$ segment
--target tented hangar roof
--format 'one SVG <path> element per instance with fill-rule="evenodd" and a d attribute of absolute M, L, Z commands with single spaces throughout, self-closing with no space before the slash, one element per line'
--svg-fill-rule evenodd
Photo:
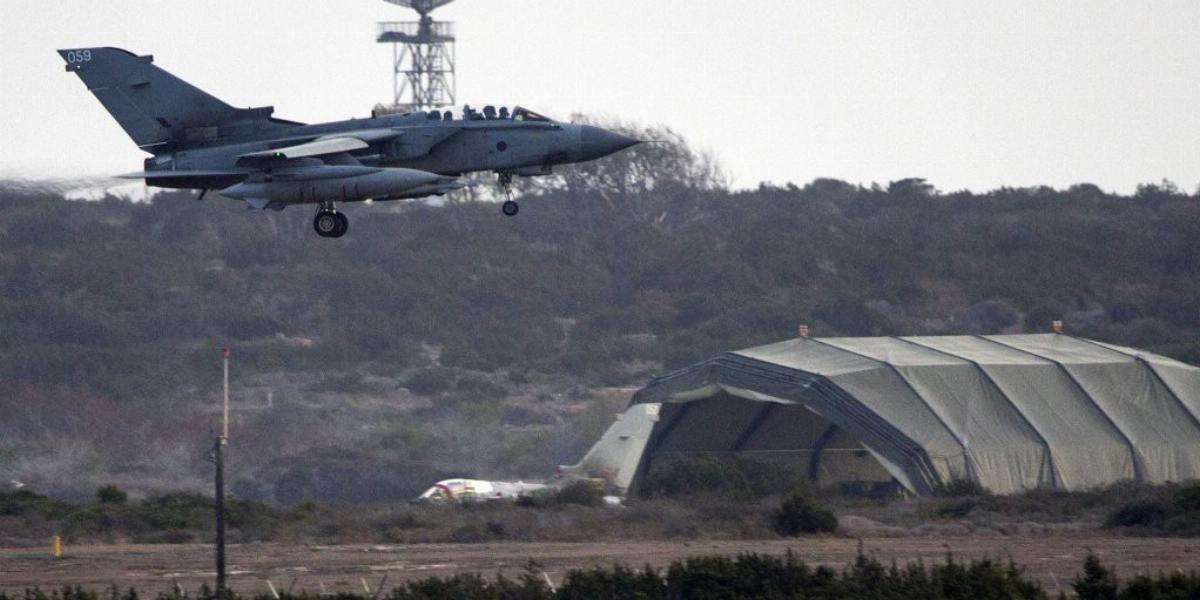
<path fill-rule="evenodd" d="M 643 452 L 643 468 L 665 442 L 697 450 L 734 452 L 752 447 L 787 448 L 790 442 L 786 427 L 773 427 L 772 409 L 798 405 L 850 434 L 908 491 L 922 495 L 955 480 L 971 480 L 998 494 L 1037 488 L 1084 489 L 1123 480 L 1154 483 L 1200 479 L 1200 369 L 1151 353 L 1060 334 L 851 338 L 800 338 L 722 355 L 657 379 L 636 394 L 632 403 L 663 403 L 663 409 Z M 706 404 L 707 419 L 685 418 L 688 408 L 677 404 Z M 720 406 L 734 403 L 758 408 L 738 414 Z"/>

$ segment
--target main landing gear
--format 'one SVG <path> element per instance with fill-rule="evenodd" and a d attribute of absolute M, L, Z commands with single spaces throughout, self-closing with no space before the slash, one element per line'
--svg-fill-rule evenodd
<path fill-rule="evenodd" d="M 319 208 L 314 218 L 313 226 L 316 233 L 322 237 L 339 238 L 345 234 L 349 226 L 348 218 L 342 213 L 335 211 L 332 201 L 319 204 Z"/>
<path fill-rule="evenodd" d="M 507 216 L 511 217 L 517 215 L 519 211 L 519 204 L 511 198 L 513 198 L 511 186 L 513 177 L 511 173 L 498 173 L 498 185 L 503 190 L 506 195 L 507 199 L 502 205 L 502 213 Z"/>

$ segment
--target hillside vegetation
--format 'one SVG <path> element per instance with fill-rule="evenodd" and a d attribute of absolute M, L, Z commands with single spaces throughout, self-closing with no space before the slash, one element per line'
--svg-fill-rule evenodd
<path fill-rule="evenodd" d="M 348 205 L 351 233 L 339 241 L 315 237 L 307 208 L 261 213 L 212 195 L 199 203 L 191 193 L 163 192 L 148 203 L 67 201 L 54 192 L 7 185 L 0 194 L 0 480 L 18 479 L 49 493 L 86 495 L 107 480 L 136 492 L 201 487 L 211 467 L 202 459 L 219 389 L 219 347 L 234 350 L 234 491 L 250 499 L 349 501 L 406 498 L 439 477 L 453 475 L 536 477 L 580 456 L 627 399 L 627 390 L 658 374 L 723 351 L 786 339 L 804 322 L 819 336 L 1048 331 L 1051 320 L 1064 319 L 1068 332 L 1200 362 L 1200 199 L 1167 183 L 1141 186 L 1133 197 L 1108 194 L 1092 185 L 947 193 L 918 178 L 862 187 L 830 179 L 730 192 L 710 159 L 679 145 L 653 145 L 577 169 L 547 181 L 525 183 L 522 214 L 506 219 L 492 202 Z"/>

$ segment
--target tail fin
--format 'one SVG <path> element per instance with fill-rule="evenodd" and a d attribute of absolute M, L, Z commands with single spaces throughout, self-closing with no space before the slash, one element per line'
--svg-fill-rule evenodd
<path fill-rule="evenodd" d="M 67 64 L 65 70 L 75 72 L 138 146 L 150 153 L 214 140 L 221 136 L 220 129 L 234 123 L 257 120 L 291 124 L 270 119 L 273 108 L 237 109 L 153 65 L 153 56 L 139 56 L 121 49 L 105 47 L 58 50 Z"/>

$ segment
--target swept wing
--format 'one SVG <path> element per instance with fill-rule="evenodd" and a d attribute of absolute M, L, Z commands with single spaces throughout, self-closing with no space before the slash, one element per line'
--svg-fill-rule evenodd
<path fill-rule="evenodd" d="M 405 134 L 401 129 L 371 129 L 324 136 L 308 142 L 240 155 L 239 160 L 253 160 L 291 159 L 332 155 L 351 152 L 368 148 L 371 143 L 397 138 Z"/>

